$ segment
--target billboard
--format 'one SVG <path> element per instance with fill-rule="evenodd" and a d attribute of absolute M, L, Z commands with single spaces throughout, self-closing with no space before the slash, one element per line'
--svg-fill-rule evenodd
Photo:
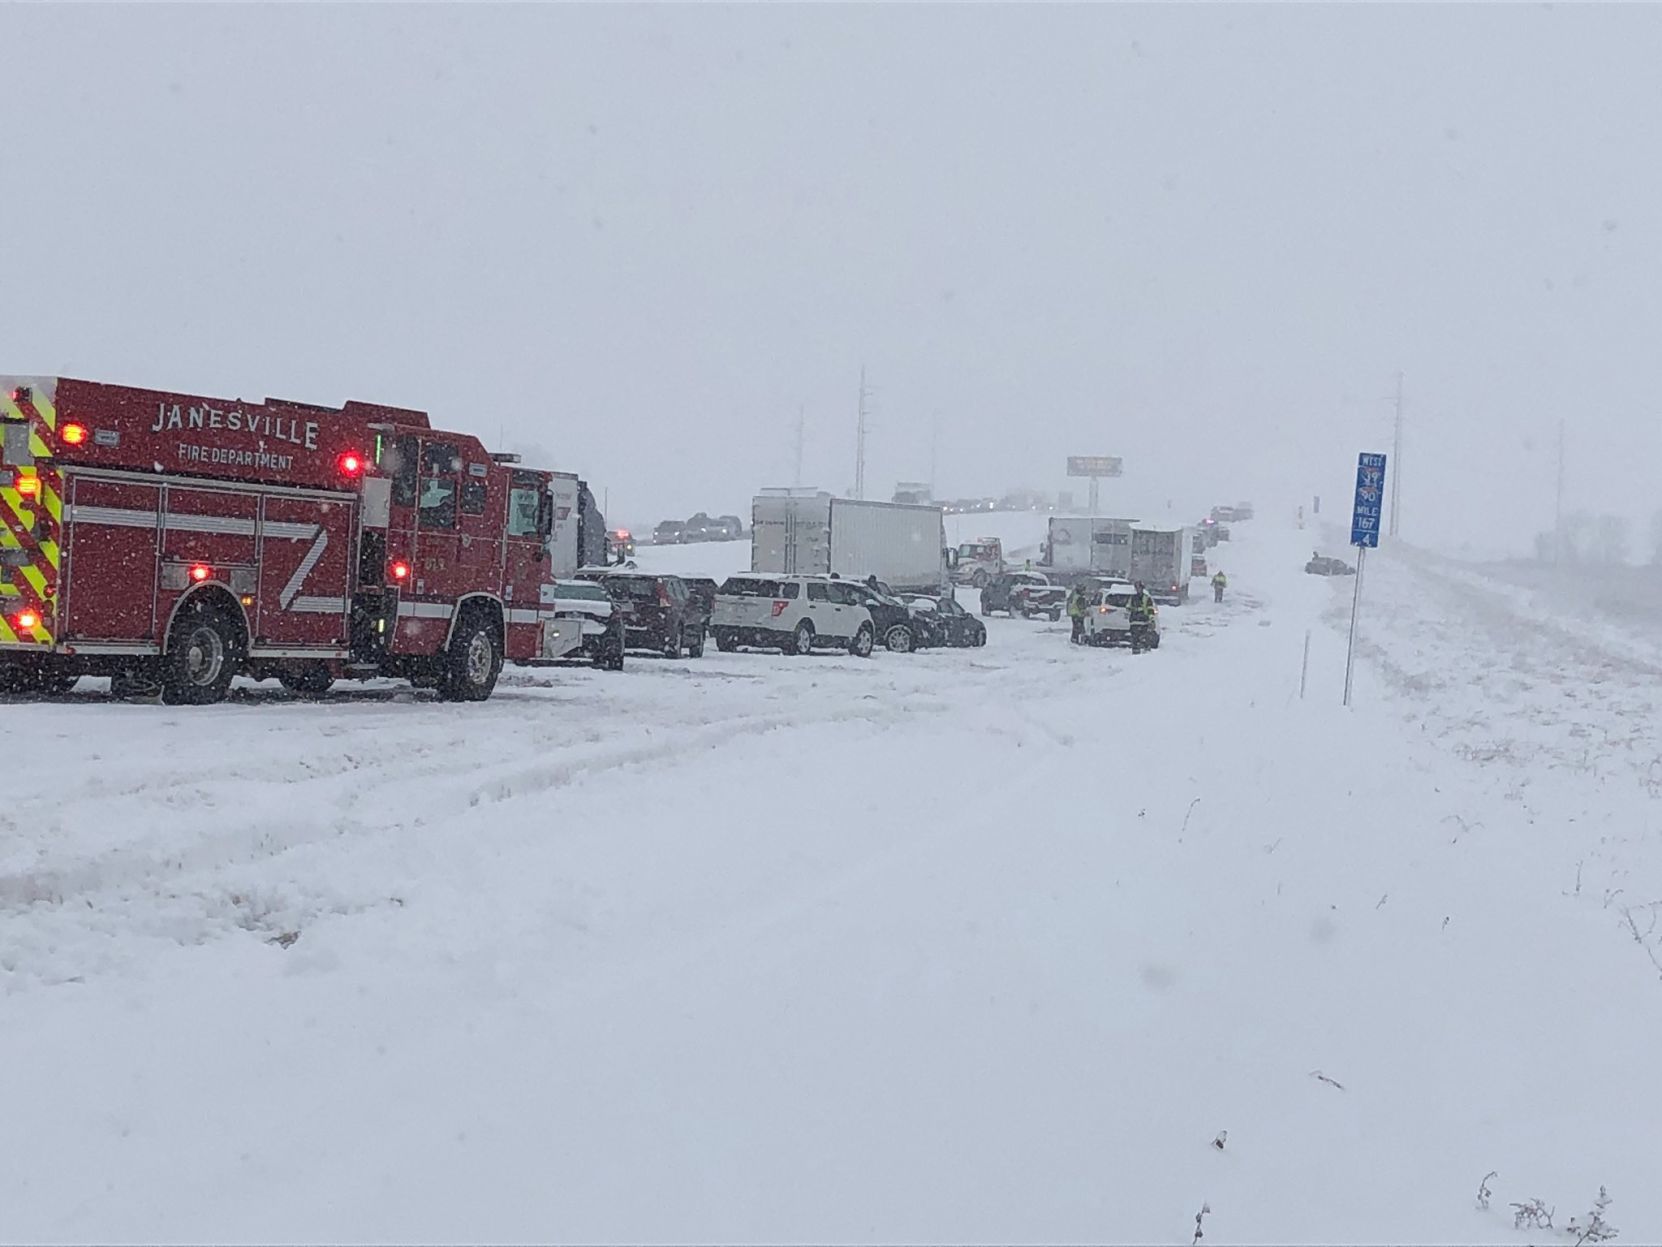
<path fill-rule="evenodd" d="M 1067 476 L 1072 477 L 1088 477 L 1092 478 L 1113 477 L 1121 477 L 1123 462 L 1121 458 L 1108 456 L 1069 456 L 1067 460 Z"/>

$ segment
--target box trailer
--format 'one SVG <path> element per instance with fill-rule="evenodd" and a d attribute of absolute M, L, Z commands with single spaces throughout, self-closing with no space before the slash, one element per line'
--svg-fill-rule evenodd
<path fill-rule="evenodd" d="M 1040 567 L 1054 578 L 1066 582 L 1086 577 L 1107 578 L 1125 578 L 1131 571 L 1130 543 L 1132 530 L 1138 522 L 1130 519 L 1095 517 L 1051 517 Z"/>
<path fill-rule="evenodd" d="M 1130 535 L 1130 579 L 1142 582 L 1156 601 L 1168 604 L 1187 603 L 1195 542 L 1194 530 L 1189 527 L 1165 527 L 1139 526 L 1132 529 Z"/>
<path fill-rule="evenodd" d="M 844 499 L 820 491 L 766 490 L 752 501 L 752 571 L 776 574 L 834 574 L 859 581 L 873 575 L 897 591 L 938 591 L 948 582 L 943 514 L 938 507 Z"/>

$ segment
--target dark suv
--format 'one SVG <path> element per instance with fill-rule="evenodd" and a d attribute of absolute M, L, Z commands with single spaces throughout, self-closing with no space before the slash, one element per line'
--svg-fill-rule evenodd
<path fill-rule="evenodd" d="M 703 577 L 683 577 L 681 578 L 693 600 L 703 612 L 707 621 L 713 610 L 715 597 L 719 587 L 714 579 Z"/>
<path fill-rule="evenodd" d="M 651 650 L 672 658 L 679 658 L 685 653 L 696 658 L 703 655 L 709 612 L 690 592 L 680 577 L 621 570 L 590 568 L 577 572 L 578 578 L 597 581 L 603 585 L 624 614 L 626 644 L 629 648 Z"/>
<path fill-rule="evenodd" d="M 851 591 L 854 602 L 867 608 L 871 617 L 876 637 L 887 649 L 897 652 L 910 652 L 917 648 L 917 634 L 916 625 L 907 606 L 890 592 L 887 586 L 879 582 L 876 589 L 866 582 L 846 580 L 842 583 Z"/>

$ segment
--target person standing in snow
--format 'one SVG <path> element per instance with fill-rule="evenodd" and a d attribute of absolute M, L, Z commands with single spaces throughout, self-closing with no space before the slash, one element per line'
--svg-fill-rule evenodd
<path fill-rule="evenodd" d="M 1155 605 L 1143 582 L 1135 583 L 1135 591 L 1127 608 L 1130 626 L 1130 637 L 1132 652 L 1136 654 L 1152 648 L 1151 639 L 1155 617 Z"/>
<path fill-rule="evenodd" d="M 1071 643 L 1078 644 L 1083 641 L 1084 633 L 1085 595 L 1082 586 L 1075 584 L 1069 592 L 1066 607 L 1072 627 Z"/>
<path fill-rule="evenodd" d="M 1222 602 L 1224 595 L 1224 591 L 1227 586 L 1227 578 L 1221 569 L 1214 575 L 1211 582 L 1214 592 L 1214 600 L 1218 603 Z"/>

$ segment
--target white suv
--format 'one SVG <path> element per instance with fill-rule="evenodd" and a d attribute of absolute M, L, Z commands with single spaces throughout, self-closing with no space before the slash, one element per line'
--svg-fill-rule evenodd
<path fill-rule="evenodd" d="M 1135 586 L 1129 582 L 1113 582 L 1088 597 L 1084 619 L 1085 643 L 1092 646 L 1130 645 L 1132 640 L 1129 607 L 1135 593 Z M 1156 609 L 1149 639 L 1150 648 L 1159 648 L 1159 617 Z"/>
<path fill-rule="evenodd" d="M 789 654 L 805 654 L 814 648 L 844 647 L 856 657 L 870 657 L 876 634 L 869 612 L 845 582 L 825 576 L 777 576 L 764 573 L 744 573 L 729 578 L 717 591 L 709 627 L 719 650 L 730 653 L 742 645 L 780 649 Z"/>

